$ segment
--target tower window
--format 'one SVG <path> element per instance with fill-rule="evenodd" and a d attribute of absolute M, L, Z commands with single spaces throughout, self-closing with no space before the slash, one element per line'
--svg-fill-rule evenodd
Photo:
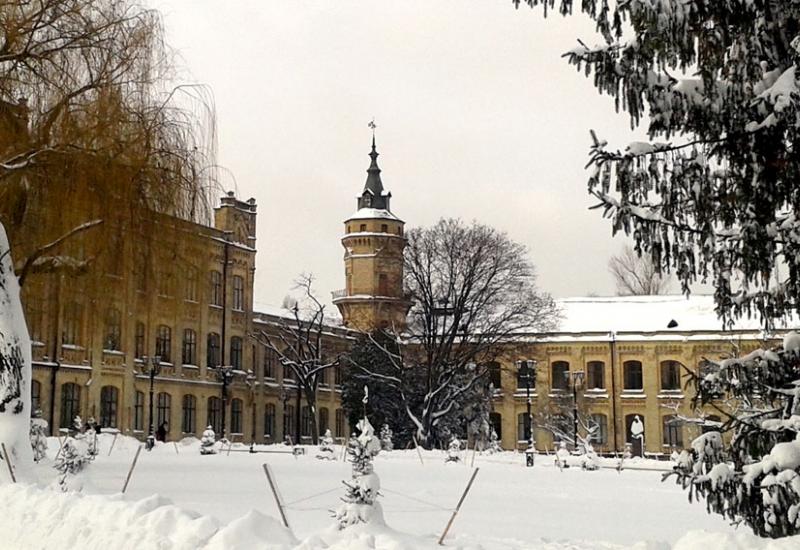
<path fill-rule="evenodd" d="M 366 232 L 367 230 L 367 225 L 365 224 L 360 224 L 360 232 Z"/>
<path fill-rule="evenodd" d="M 386 224 L 382 224 L 381 227 L 381 232 L 388 233 L 388 225 Z"/>

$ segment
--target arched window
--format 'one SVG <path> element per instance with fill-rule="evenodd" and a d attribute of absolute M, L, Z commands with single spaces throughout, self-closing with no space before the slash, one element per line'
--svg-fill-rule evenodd
<path fill-rule="evenodd" d="M 661 362 L 660 367 L 661 389 L 665 391 L 673 391 L 680 390 L 680 362 L 671 360 Z"/>
<path fill-rule="evenodd" d="M 529 383 L 531 391 L 536 389 L 536 383 L 537 371 L 535 366 L 535 362 L 524 360 L 520 363 L 517 363 L 517 370 L 516 374 L 517 378 L 517 389 L 527 389 Z"/>
<path fill-rule="evenodd" d="M 221 400 L 217 396 L 208 397 L 207 406 L 207 425 L 211 426 L 216 433 L 221 433 Z"/>
<path fill-rule="evenodd" d="M 681 422 L 676 415 L 667 415 L 662 418 L 662 441 L 663 445 L 673 448 L 683 448 L 683 443 Z"/>
<path fill-rule="evenodd" d="M 171 330 L 169 326 L 164 325 L 160 325 L 157 327 L 156 340 L 156 345 L 155 352 L 156 356 L 160 357 L 161 362 L 166 363 L 172 363 L 171 352 Z"/>
<path fill-rule="evenodd" d="M 114 386 L 103 386 L 101 390 L 100 425 L 103 427 L 117 428 L 117 417 L 119 394 L 118 389 Z"/>
<path fill-rule="evenodd" d="M 66 383 L 61 386 L 61 410 L 60 427 L 67 428 L 72 427 L 74 419 L 80 414 L 80 401 L 81 387 L 74 383 Z"/>
<path fill-rule="evenodd" d="M 34 412 L 41 409 L 41 383 L 36 380 L 31 380 L 31 410 Z"/>
<path fill-rule="evenodd" d="M 222 305 L 223 294 L 222 285 L 222 275 L 219 271 L 213 270 L 210 273 L 209 302 L 211 305 L 218 306 Z"/>
<path fill-rule="evenodd" d="M 517 415 L 517 440 L 521 442 L 526 441 L 527 442 L 530 438 L 531 433 L 530 431 L 531 429 L 530 418 L 526 411 Z"/>
<path fill-rule="evenodd" d="M 643 390 L 643 376 L 642 365 L 641 361 L 632 360 L 623 362 L 624 390 L 630 390 L 639 391 Z"/>
<path fill-rule="evenodd" d="M 157 423 L 155 427 L 157 428 L 166 422 L 167 426 L 166 429 L 168 433 L 170 430 L 169 424 L 170 420 L 171 398 L 171 394 L 164 392 L 159 392 L 157 395 Z"/>
<path fill-rule="evenodd" d="M 308 406 L 303 406 L 301 409 L 301 436 L 306 437 L 310 437 L 312 432 L 312 423 L 314 419 Z"/>
<path fill-rule="evenodd" d="M 135 394 L 134 414 L 133 431 L 143 431 L 144 425 L 144 393 L 140 391 L 136 391 Z"/>
<path fill-rule="evenodd" d="M 197 356 L 196 352 L 197 346 L 197 339 L 196 332 L 192 329 L 186 328 L 183 333 L 182 358 L 182 363 L 185 365 L 197 365 Z"/>
<path fill-rule="evenodd" d="M 294 442 L 295 434 L 295 411 L 292 405 L 287 404 L 284 406 L 283 425 L 283 434 L 285 439 L 288 435 Z"/>
<path fill-rule="evenodd" d="M 63 315 L 62 344 L 67 345 L 79 345 L 82 340 L 82 306 L 76 302 L 73 301 L 68 303 L 64 306 Z"/>
<path fill-rule="evenodd" d="M 594 389 L 605 389 L 605 383 L 604 376 L 605 364 L 601 361 L 591 361 L 587 363 L 587 389 L 591 390 Z"/>
<path fill-rule="evenodd" d="M 232 280 L 233 288 L 233 296 L 232 294 L 233 301 L 232 306 L 233 310 L 240 311 L 244 311 L 244 282 L 242 276 L 233 276 Z"/>
<path fill-rule="evenodd" d="M 232 336 L 230 342 L 230 364 L 236 369 L 242 369 L 242 356 L 243 352 L 242 345 L 242 338 L 237 336 Z"/>
<path fill-rule="evenodd" d="M 184 394 L 182 402 L 182 432 L 186 434 L 191 434 L 196 433 L 196 396 L 189 394 Z"/>
<path fill-rule="evenodd" d="M 566 391 L 569 389 L 569 363 L 565 361 L 554 361 L 551 365 L 551 387 L 553 390 Z"/>
<path fill-rule="evenodd" d="M 608 441 L 608 424 L 606 415 L 602 414 L 592 414 L 590 417 L 590 428 L 592 431 L 592 438 L 591 443 L 601 446 L 606 445 Z"/>
<path fill-rule="evenodd" d="M 502 417 L 500 413 L 495 412 L 491 412 L 489 416 L 490 416 L 490 424 L 492 428 L 497 436 L 498 440 L 502 440 Z"/>
<path fill-rule="evenodd" d="M 231 411 L 230 430 L 232 434 L 242 434 L 243 432 L 242 416 L 243 408 L 243 403 L 241 399 L 235 398 L 231 400 Z"/>
<path fill-rule="evenodd" d="M 335 409 L 335 433 L 337 437 L 346 437 L 345 428 L 344 415 L 344 411 L 341 409 Z"/>
<path fill-rule="evenodd" d="M 319 408 L 319 433 L 324 435 L 325 431 L 330 428 L 329 421 L 329 411 L 326 407 Z"/>
<path fill-rule="evenodd" d="M 134 357 L 137 359 L 141 359 L 145 354 L 145 340 L 146 330 L 145 325 L 142 321 L 138 321 L 135 326 L 134 343 Z"/>
<path fill-rule="evenodd" d="M 489 378 L 489 381 L 495 390 L 501 390 L 502 386 L 501 367 L 499 363 L 495 362 L 489 362 L 486 366 Z"/>
<path fill-rule="evenodd" d="M 276 409 L 274 404 L 270 403 L 265 405 L 264 428 L 264 436 L 271 438 L 274 436 L 276 413 Z"/>
<path fill-rule="evenodd" d="M 184 292 L 184 300 L 192 302 L 197 302 L 198 292 L 198 273 L 196 268 L 192 266 L 188 266 L 186 273 L 186 278 Z"/>
<path fill-rule="evenodd" d="M 207 339 L 207 368 L 215 368 L 221 365 L 220 348 L 220 337 L 218 333 L 213 332 L 208 334 Z"/>
<path fill-rule="evenodd" d="M 117 308 L 111 307 L 106 310 L 104 333 L 103 348 L 104 350 L 119 351 L 121 348 L 121 316 L 120 312 Z"/>

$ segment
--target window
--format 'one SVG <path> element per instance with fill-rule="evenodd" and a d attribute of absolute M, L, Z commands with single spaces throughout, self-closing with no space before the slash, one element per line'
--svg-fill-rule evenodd
<path fill-rule="evenodd" d="M 343 367 L 340 365 L 333 367 L 334 373 L 334 385 L 339 388 L 343 382 Z"/>
<path fill-rule="evenodd" d="M 682 432 L 680 420 L 674 415 L 667 415 L 662 418 L 662 442 L 664 446 L 682 448 L 683 446 Z"/>
<path fill-rule="evenodd" d="M 265 348 L 264 357 L 264 377 L 266 378 L 275 379 L 275 369 L 277 361 L 278 361 L 277 354 L 273 349 L 269 348 Z"/>
<path fill-rule="evenodd" d="M 491 412 L 489 416 L 490 416 L 490 424 L 493 430 L 497 436 L 498 440 L 502 440 L 502 417 L 500 413 L 495 412 Z"/>
<path fill-rule="evenodd" d="M 342 409 L 335 409 L 335 433 L 337 437 L 346 437 L 345 428 L 344 417 L 344 413 Z"/>
<path fill-rule="evenodd" d="M 675 391 L 680 390 L 680 363 L 676 361 L 670 360 L 661 362 L 660 367 L 661 389 L 665 391 Z"/>
<path fill-rule="evenodd" d="M 173 274 L 171 270 L 167 268 L 162 268 L 158 274 L 158 292 L 159 296 L 168 297 L 174 295 L 173 286 Z"/>
<path fill-rule="evenodd" d="M 197 302 L 198 294 L 198 272 L 196 268 L 192 266 L 189 266 L 186 273 L 186 278 L 184 290 L 184 300 L 192 302 Z"/>
<path fill-rule="evenodd" d="M 66 383 L 61 386 L 61 410 L 60 427 L 67 428 L 72 427 L 75 417 L 80 414 L 80 386 L 74 383 Z"/>
<path fill-rule="evenodd" d="M 171 328 L 165 325 L 159 325 L 157 329 L 156 338 L 156 347 L 155 352 L 156 356 L 160 357 L 162 363 L 172 363 L 171 356 Z"/>
<path fill-rule="evenodd" d="M 587 390 L 600 389 L 605 389 L 604 376 L 605 364 L 601 361 L 591 361 L 587 363 Z"/>
<path fill-rule="evenodd" d="M 169 427 L 171 403 L 171 395 L 165 392 L 159 392 L 157 395 L 157 423 L 156 428 L 165 423 L 167 424 L 166 430 L 169 432 Z"/>
<path fill-rule="evenodd" d="M 283 378 L 284 382 L 291 382 L 293 385 L 295 382 L 295 374 L 293 369 L 288 365 L 283 365 Z"/>
<path fill-rule="evenodd" d="M 528 384 L 530 385 L 530 389 L 534 390 L 536 386 L 536 373 L 535 362 L 523 360 L 518 366 L 517 371 L 517 389 L 526 389 Z"/>
<path fill-rule="evenodd" d="M 42 304 L 42 300 L 36 296 L 29 296 L 25 301 L 26 309 L 26 313 L 25 317 L 27 322 L 31 341 L 36 342 L 42 342 L 45 340 L 44 325 L 44 308 Z"/>
<path fill-rule="evenodd" d="M 381 224 L 381 232 L 386 233 L 388 233 L 388 224 Z"/>
<path fill-rule="evenodd" d="M 642 362 L 633 360 L 624 362 L 623 366 L 624 386 L 624 390 L 630 390 L 639 391 L 643 390 L 643 385 Z"/>
<path fill-rule="evenodd" d="M 207 425 L 211 426 L 216 433 L 221 433 L 221 401 L 217 396 L 208 397 L 207 406 Z"/>
<path fill-rule="evenodd" d="M 319 385 L 325 387 L 329 386 L 329 369 L 325 369 L 318 373 Z M 323 364 L 327 363 L 327 359 L 323 358 Z"/>
<path fill-rule="evenodd" d="M 63 317 L 62 344 L 67 345 L 78 345 L 81 341 L 82 309 L 81 305 L 73 301 L 68 303 L 64 306 Z"/>
<path fill-rule="evenodd" d="M 489 362 L 486 366 L 489 378 L 489 381 L 495 390 L 498 390 L 502 389 L 501 370 L 500 364 L 496 362 Z"/>
<path fill-rule="evenodd" d="M 106 427 L 117 428 L 117 423 L 118 397 L 119 393 L 115 386 L 105 386 L 101 388 L 100 405 L 100 423 L 101 427 Z"/>
<path fill-rule="evenodd" d="M 220 356 L 220 337 L 218 333 L 212 333 L 214 332 L 208 334 L 207 339 L 207 368 L 215 368 L 221 365 Z"/>
<path fill-rule="evenodd" d="M 235 336 L 231 337 L 230 344 L 231 347 L 230 352 L 230 364 L 236 369 L 242 369 L 242 337 Z"/>
<path fill-rule="evenodd" d="M 189 394 L 184 394 L 182 401 L 182 432 L 184 433 L 191 434 L 196 432 L 196 396 Z"/>
<path fill-rule="evenodd" d="M 191 329 L 184 329 L 183 337 L 182 356 L 182 363 L 185 365 L 196 365 L 197 363 L 196 351 L 197 345 L 197 341 L 196 332 Z"/>
<path fill-rule="evenodd" d="M 330 429 L 329 422 L 329 412 L 327 408 L 323 407 L 319 409 L 319 433 L 324 434 L 326 430 Z"/>
<path fill-rule="evenodd" d="M 147 280 L 145 262 L 142 250 L 137 250 L 137 260 L 134 261 L 134 269 L 135 289 L 139 292 L 145 292 Z"/>
<path fill-rule="evenodd" d="M 244 311 L 244 284 L 242 276 L 233 276 L 233 302 L 232 306 L 233 310 L 240 311 Z"/>
<path fill-rule="evenodd" d="M 285 439 L 288 435 L 293 441 L 295 437 L 295 416 L 294 407 L 286 403 L 284 407 L 283 426 L 283 434 Z"/>
<path fill-rule="evenodd" d="M 135 394 L 134 414 L 133 431 L 143 431 L 144 423 L 144 393 L 140 391 L 136 391 Z"/>
<path fill-rule="evenodd" d="M 301 409 L 301 436 L 306 437 L 310 437 L 312 432 L 311 425 L 313 418 L 311 414 L 309 406 L 303 406 Z"/>
<path fill-rule="evenodd" d="M 230 430 L 232 434 L 242 434 L 243 432 L 242 416 L 243 408 L 243 403 L 241 399 L 235 398 L 231 400 L 231 409 Z"/>
<path fill-rule="evenodd" d="M 518 413 L 517 432 L 517 441 L 529 441 L 531 433 L 531 429 L 530 418 L 526 411 L 525 413 Z"/>
<path fill-rule="evenodd" d="M 379 274 L 378 289 L 378 294 L 382 296 L 386 296 L 389 294 L 388 281 L 388 276 L 383 273 Z"/>
<path fill-rule="evenodd" d="M 35 380 L 31 380 L 31 411 L 35 412 L 41 408 L 41 383 Z"/>
<path fill-rule="evenodd" d="M 137 359 L 141 359 L 145 354 L 145 335 L 146 331 L 145 326 L 143 322 L 140 321 L 135 324 L 134 347 L 134 357 Z"/>
<path fill-rule="evenodd" d="M 566 391 L 569 389 L 569 363 L 565 361 L 554 361 L 551 366 L 551 387 L 553 390 Z"/>
<path fill-rule="evenodd" d="M 270 403 L 265 405 L 264 428 L 264 436 L 272 438 L 274 436 L 276 409 L 274 404 Z"/>
<path fill-rule="evenodd" d="M 366 232 L 367 230 L 367 225 L 365 224 L 360 224 L 360 228 L 359 231 L 362 232 Z"/>
<path fill-rule="evenodd" d="M 103 344 L 103 350 L 119 351 L 121 348 L 121 315 L 119 310 L 113 307 L 106 310 L 105 323 L 105 330 Z"/>
<path fill-rule="evenodd" d="M 222 274 L 218 271 L 214 270 L 210 272 L 209 304 L 217 306 L 221 306 L 223 297 L 222 286 Z"/>
<path fill-rule="evenodd" d="M 606 415 L 600 414 L 592 414 L 590 417 L 590 427 L 594 430 L 591 443 L 599 445 L 606 445 L 608 441 L 608 424 Z"/>

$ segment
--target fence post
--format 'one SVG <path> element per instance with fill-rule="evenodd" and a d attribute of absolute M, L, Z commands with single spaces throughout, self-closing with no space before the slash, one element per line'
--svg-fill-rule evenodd
<path fill-rule="evenodd" d="M 273 495 L 279 510 L 283 523 L 285 527 L 290 529 L 286 515 L 284 511 L 283 506 L 278 495 L 276 487 L 271 475 L 269 467 L 267 463 L 263 463 L 263 468 Z"/>
<path fill-rule="evenodd" d="M 5 443 L 0 443 L 2 446 L 2 451 L 6 461 L 12 481 L 16 484 L 16 479 L 10 459 L 9 455 L 6 448 Z"/>
<path fill-rule="evenodd" d="M 424 467 L 424 463 L 422 455 L 415 435 L 412 435 L 413 442 L 414 442 L 417 453 L 421 463 Z"/>
<path fill-rule="evenodd" d="M 469 491 L 478 472 L 480 468 L 476 468 L 473 473 L 459 501 L 438 542 L 439 545 L 444 545 L 444 540 L 450 528 L 464 501 L 466 496 Z"/>
<path fill-rule="evenodd" d="M 132 475 L 132 473 L 135 467 L 140 453 L 142 448 L 141 444 L 137 449 L 137 450 L 130 468 L 127 475 L 122 491 L 123 495 L 125 493 Z"/>

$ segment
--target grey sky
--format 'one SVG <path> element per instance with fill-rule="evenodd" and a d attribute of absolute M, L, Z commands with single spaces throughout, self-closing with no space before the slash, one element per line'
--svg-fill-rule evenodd
<path fill-rule="evenodd" d="M 598 96 L 589 80 L 559 57 L 580 37 L 595 43 L 592 26 L 583 16 L 543 18 L 540 10 L 514 10 L 509 0 L 297 1 L 224 2 L 208 0 L 152 0 L 165 13 L 168 42 L 180 53 L 188 79 L 206 83 L 213 89 L 217 111 L 220 163 L 234 174 L 240 197 L 255 197 L 259 205 L 256 300 L 278 305 L 299 272 L 314 272 L 321 296 L 344 285 L 341 238 L 344 220 L 355 210 L 355 197 L 365 183 L 370 137 L 367 124 L 374 116 L 384 185 L 393 193 L 392 210 L 410 226 L 427 225 L 444 215 L 473 219 L 506 230 L 512 238 L 527 245 L 539 274 L 539 286 L 559 297 L 614 292 L 607 266 L 608 257 L 619 250 L 623 238 L 611 239 L 610 224 L 588 208 L 593 202 L 586 193 L 586 165 L 590 127 L 612 143 L 623 145 L 632 139 L 626 114 L 616 115 L 612 98 Z"/>

